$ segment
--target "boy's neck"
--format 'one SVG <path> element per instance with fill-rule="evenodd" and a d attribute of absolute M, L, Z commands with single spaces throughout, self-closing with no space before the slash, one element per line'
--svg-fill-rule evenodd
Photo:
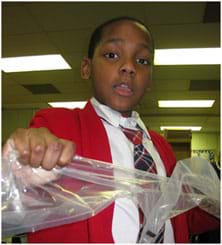
<path fill-rule="evenodd" d="M 132 111 L 128 111 L 130 112 L 121 112 L 121 115 L 126 118 L 129 117 L 133 116 L 132 115 Z"/>
<path fill-rule="evenodd" d="M 121 116 L 127 118 L 132 116 L 132 111 L 130 110 L 131 111 L 126 111 L 122 112 L 114 109 L 101 102 L 101 101 L 94 96 L 93 98 L 98 102 L 96 103 L 99 103 L 100 104 L 108 107 L 114 111 L 115 111 L 121 114 Z"/>

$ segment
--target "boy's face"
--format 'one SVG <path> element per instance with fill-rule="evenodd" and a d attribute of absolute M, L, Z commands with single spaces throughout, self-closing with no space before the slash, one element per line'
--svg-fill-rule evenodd
<path fill-rule="evenodd" d="M 132 109 L 136 106 L 145 93 L 147 88 L 150 87 L 151 79 L 151 73 L 152 69 L 151 65 L 152 61 L 151 42 L 150 36 L 144 27 L 132 21 L 127 20 L 123 20 L 111 24 L 104 29 L 102 38 L 96 49 L 92 60 L 85 59 L 82 64 L 82 74 L 83 78 L 87 78 L 91 77 L 93 81 L 94 95 L 97 100 L 117 111 L 118 111 L 127 116 L 131 114 Z"/>

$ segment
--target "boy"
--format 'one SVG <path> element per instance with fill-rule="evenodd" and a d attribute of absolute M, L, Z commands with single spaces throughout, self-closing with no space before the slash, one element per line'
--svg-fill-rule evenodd
<path fill-rule="evenodd" d="M 49 170 L 57 165 L 63 166 L 69 163 L 75 153 L 87 157 L 114 163 L 118 162 L 134 169 L 134 145 L 123 132 L 123 127 L 136 130 L 138 126 L 143 130 L 143 145 L 154 161 L 157 174 L 170 176 L 176 163 L 175 157 L 170 147 L 164 139 L 153 131 L 147 131 L 138 114 L 132 110 L 138 103 L 151 83 L 152 67 L 154 48 L 152 37 L 147 27 L 138 20 L 127 17 L 122 17 L 105 22 L 95 30 L 91 38 L 89 46 L 88 57 L 82 60 L 81 73 L 83 79 L 92 79 L 94 95 L 83 110 L 72 110 L 51 108 L 37 112 L 30 125 L 31 129 L 20 129 L 11 135 L 16 147 L 20 153 L 20 160 L 25 164 L 29 164 L 34 167 L 42 167 Z M 139 211 L 131 200 L 121 198 L 97 215 L 87 220 L 44 230 L 28 235 L 29 242 L 72 243 L 101 243 L 121 242 L 133 243 L 137 241 L 140 228 L 140 222 Z M 217 220 L 197 208 L 165 222 L 164 242 L 189 242 L 189 232 L 202 232 L 210 228 L 214 229 L 218 224 Z"/>

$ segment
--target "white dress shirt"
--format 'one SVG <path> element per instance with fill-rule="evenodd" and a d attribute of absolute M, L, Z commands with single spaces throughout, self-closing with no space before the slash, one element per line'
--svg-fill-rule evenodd
<path fill-rule="evenodd" d="M 145 133 L 143 137 L 143 145 L 151 155 L 156 165 L 158 175 L 162 176 L 166 176 L 165 168 L 161 159 L 156 149 L 151 140 L 151 138 L 144 124 L 140 118 L 137 112 L 133 111 L 131 117 L 124 117 L 118 112 L 105 105 L 99 103 L 95 98 L 91 98 L 91 102 L 95 110 L 99 116 L 102 120 L 105 127 L 111 149 L 111 153 L 113 164 L 120 164 L 125 167 L 134 169 L 134 145 L 130 142 L 122 131 L 120 126 L 127 128 L 136 129 L 136 125 L 138 124 L 140 128 L 144 130 Z M 120 198 L 115 201 L 114 212 L 112 227 L 112 233 L 115 243 L 136 243 L 140 227 L 138 207 L 136 205 L 132 200 L 125 198 Z M 165 226 L 164 243 L 174 243 L 174 238 L 172 226 L 170 220 L 168 220 Z"/>

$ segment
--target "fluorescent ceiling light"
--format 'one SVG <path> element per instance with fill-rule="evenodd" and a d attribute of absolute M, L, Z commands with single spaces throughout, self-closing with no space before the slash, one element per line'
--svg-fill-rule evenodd
<path fill-rule="evenodd" d="M 170 108 L 207 108 L 212 107 L 215 101 L 216 100 L 160 100 L 158 101 L 158 105 L 159 107 Z"/>
<path fill-rule="evenodd" d="M 56 70 L 71 69 L 71 68 L 68 63 L 64 60 L 62 56 L 58 54 L 54 54 L 52 55 L 42 55 L 30 56 L 16 57 L 2 58 L 1 61 L 1 66 L 3 71 L 6 72 L 16 72 L 35 71 L 52 70 Z"/>
<path fill-rule="evenodd" d="M 160 127 L 161 131 L 166 130 L 188 130 L 195 131 L 199 131 L 203 128 L 200 126 L 162 126 Z"/>
<path fill-rule="evenodd" d="M 73 101 L 71 102 L 49 102 L 48 104 L 53 107 L 67 108 L 71 109 L 78 108 L 83 108 L 86 104 L 88 102 L 84 101 Z"/>
<path fill-rule="evenodd" d="M 222 55 L 221 52 L 221 48 L 186 48 L 182 49 L 157 49 L 155 50 L 154 61 L 154 65 L 192 65 L 217 64 L 221 64 L 221 59 Z"/>

